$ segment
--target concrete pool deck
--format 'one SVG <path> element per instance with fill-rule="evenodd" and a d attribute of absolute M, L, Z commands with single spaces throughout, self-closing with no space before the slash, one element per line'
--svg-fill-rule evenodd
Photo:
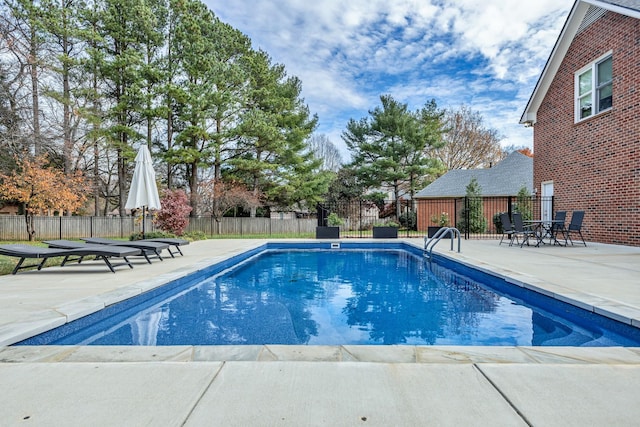
<path fill-rule="evenodd" d="M 30 347 L 0 347 L 0 383 L 4 385 L 0 400 L 0 425 L 111 425 L 115 426 L 162 425 L 226 425 L 345 425 L 431 425 L 636 426 L 640 421 L 640 348 L 381 346 L 322 346 Z M 95 311 L 104 306 L 141 293 L 167 281 L 262 244 L 264 240 L 208 240 L 183 247 L 184 256 L 149 265 L 137 259 L 132 270 L 121 266 L 114 275 L 101 263 L 89 263 L 0 276 L 0 345 L 7 345 Z M 450 252 L 446 241 L 436 246 L 436 252 L 510 278 L 515 283 L 637 325 L 640 320 L 640 248 L 593 244 L 586 247 L 510 247 L 491 241 L 462 241 L 462 253 Z M 406 240 L 421 247 L 421 239 Z"/>

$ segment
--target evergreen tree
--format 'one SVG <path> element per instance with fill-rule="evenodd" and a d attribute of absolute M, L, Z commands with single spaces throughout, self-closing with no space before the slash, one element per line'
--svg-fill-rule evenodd
<path fill-rule="evenodd" d="M 197 214 L 199 176 L 202 168 L 214 166 L 214 179 L 221 176 L 221 169 L 226 156 L 237 120 L 236 108 L 244 103 L 238 92 L 243 80 L 237 63 L 250 47 L 250 40 L 236 30 L 218 20 L 206 6 L 198 1 L 188 0 L 172 2 L 172 11 L 175 15 L 175 32 L 172 42 L 172 50 L 180 53 L 177 69 L 178 76 L 171 89 L 171 95 L 175 102 L 177 113 L 176 118 L 182 124 L 174 144 L 167 152 L 166 159 L 171 163 L 184 165 L 185 173 L 190 189 L 190 202 L 193 209 L 192 214 Z"/>
<path fill-rule="evenodd" d="M 521 213 L 523 221 L 532 220 L 533 218 L 533 202 L 531 198 L 531 194 L 527 188 L 523 186 L 519 191 L 516 197 L 516 204 L 513 211 Z"/>
<path fill-rule="evenodd" d="M 246 109 L 239 131 L 241 135 L 237 148 L 237 156 L 230 160 L 231 173 L 245 181 L 254 194 L 262 194 L 268 205 L 289 207 L 298 202 L 302 202 L 308 207 L 313 206 L 327 190 L 330 177 L 328 172 L 318 172 L 320 162 L 307 147 L 306 142 L 316 126 L 317 118 L 312 116 L 300 97 L 301 83 L 296 77 L 287 77 L 284 67 L 280 64 L 272 65 L 270 59 L 266 53 L 259 51 L 247 56 L 248 75 L 249 79 Z M 253 208 L 252 215 L 256 214 Z"/>
<path fill-rule="evenodd" d="M 437 163 L 427 155 L 427 148 L 440 145 L 442 128 L 441 117 L 437 112 L 435 101 L 431 101 L 419 112 L 410 112 L 407 105 L 399 102 L 387 94 L 380 97 L 382 106 L 369 111 L 370 118 L 357 121 L 352 119 L 348 122 L 346 131 L 342 135 L 345 142 L 352 153 L 353 160 L 351 165 L 356 171 L 361 181 L 371 188 L 387 187 L 392 191 L 396 201 L 404 194 L 412 195 L 423 182 L 418 178 L 427 176 Z M 400 217 L 400 204 L 396 202 L 396 217 Z"/>
<path fill-rule="evenodd" d="M 110 103 L 107 113 L 109 120 L 107 130 L 108 142 L 115 150 L 117 155 L 118 201 L 120 215 L 124 216 L 124 199 L 126 195 L 126 186 L 129 180 L 127 173 L 130 161 L 135 157 L 134 142 L 144 138 L 137 129 L 142 122 L 141 115 L 145 105 L 142 88 L 146 86 L 142 74 L 145 65 L 145 43 L 156 36 L 152 34 L 157 30 L 154 25 L 155 19 L 151 10 L 145 0 L 105 0 L 100 15 L 101 26 L 99 29 L 102 40 L 100 47 L 105 53 L 100 69 L 101 76 L 109 90 L 102 92 Z"/>
<path fill-rule="evenodd" d="M 484 216 L 483 206 L 482 189 L 474 176 L 466 188 L 466 203 L 457 226 L 461 233 L 484 233 L 487 228 L 487 222 Z"/>

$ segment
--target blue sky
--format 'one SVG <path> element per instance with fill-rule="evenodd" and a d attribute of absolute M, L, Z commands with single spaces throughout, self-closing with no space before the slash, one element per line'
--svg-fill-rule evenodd
<path fill-rule="evenodd" d="M 532 146 L 532 130 L 517 124 L 573 4 L 573 0 L 538 0 L 531 2 L 512 0 L 314 0 L 203 0 L 221 20 L 250 36 L 254 48 L 266 51 L 276 63 L 284 64 L 288 74 L 301 78 L 303 90 L 302 95 L 311 112 L 319 116 L 318 133 L 324 133 L 341 151 L 346 161 L 348 154 L 340 136 L 350 118 L 358 119 L 368 116 L 368 111 L 379 105 L 379 96 L 388 93 L 414 110 L 434 98 L 439 107 L 457 109 L 463 104 L 482 114 L 486 127 L 497 129 L 502 138 L 502 145 Z"/>

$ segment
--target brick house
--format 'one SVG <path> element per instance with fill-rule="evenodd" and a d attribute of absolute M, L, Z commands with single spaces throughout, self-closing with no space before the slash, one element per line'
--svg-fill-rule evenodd
<path fill-rule="evenodd" d="M 534 187 L 543 195 L 554 195 L 555 203 L 554 210 L 582 210 L 586 212 L 583 227 L 585 239 L 598 242 L 640 246 L 640 0 L 576 0 L 519 122 L 533 127 L 534 145 Z M 549 212 L 544 212 L 540 215 L 548 218 Z"/>
<path fill-rule="evenodd" d="M 417 217 L 417 230 L 426 231 L 429 226 L 439 225 L 431 218 L 438 218 L 445 212 L 449 220 L 449 225 L 455 226 L 460 214 L 460 210 L 464 207 L 463 200 L 466 194 L 466 188 L 474 177 L 477 181 L 482 191 L 483 202 L 483 215 L 487 221 L 488 231 L 492 231 L 492 218 L 496 213 L 508 210 L 509 197 L 515 197 L 524 186 L 533 195 L 533 159 L 519 152 L 515 151 L 491 168 L 481 169 L 457 169 L 451 170 L 417 193 L 414 197 L 416 203 Z"/>

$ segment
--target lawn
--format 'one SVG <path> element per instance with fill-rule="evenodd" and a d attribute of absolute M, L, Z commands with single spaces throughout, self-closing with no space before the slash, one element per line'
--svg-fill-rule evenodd
<path fill-rule="evenodd" d="M 19 258 L 0 255 L 0 275 L 6 275 L 11 273 L 15 267 L 19 260 Z M 46 245 L 40 242 L 18 241 L 4 241 L 0 243 L 0 244 L 4 245 L 11 244 L 28 244 L 36 246 L 46 247 Z M 47 259 L 46 266 L 56 265 L 60 265 L 62 263 L 63 257 L 58 257 L 54 258 Z M 34 260 L 26 260 L 27 265 L 30 265 L 30 263 L 36 263 L 39 261 L 36 259 Z"/>

